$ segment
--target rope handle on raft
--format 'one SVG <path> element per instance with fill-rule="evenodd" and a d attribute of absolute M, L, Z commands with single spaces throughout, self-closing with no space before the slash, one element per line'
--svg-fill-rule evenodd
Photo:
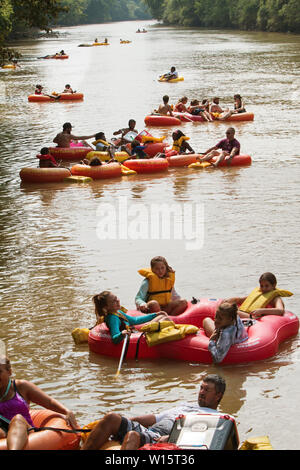
<path fill-rule="evenodd" d="M 44 430 L 48 430 L 61 432 L 72 433 L 88 433 L 92 431 L 92 429 L 73 429 L 57 428 L 45 426 L 46 427 L 31 427 L 27 430 L 37 432 Z"/>

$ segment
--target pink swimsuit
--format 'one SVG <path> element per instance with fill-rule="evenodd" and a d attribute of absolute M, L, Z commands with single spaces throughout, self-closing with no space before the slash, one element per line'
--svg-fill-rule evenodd
<path fill-rule="evenodd" d="M 15 389 L 15 394 L 13 398 L 4 402 L 0 402 L 0 414 L 5 418 L 10 421 L 15 415 L 20 414 L 25 418 L 29 425 L 34 426 L 34 425 L 29 412 L 29 407 L 27 403 L 23 397 L 19 393 L 16 386 L 15 381 L 13 381 L 14 391 Z"/>

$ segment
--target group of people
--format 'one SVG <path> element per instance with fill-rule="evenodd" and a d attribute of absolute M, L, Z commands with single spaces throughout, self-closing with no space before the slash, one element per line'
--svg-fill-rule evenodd
<path fill-rule="evenodd" d="M 96 139 L 93 143 L 95 151 L 108 152 L 110 159 L 107 163 L 116 162 L 116 152 L 126 152 L 128 155 L 128 159 L 139 159 L 150 158 L 146 152 L 146 146 L 134 137 L 138 135 L 135 119 L 130 119 L 126 128 L 122 128 L 112 133 L 115 137 L 110 142 L 106 137 L 104 132 L 99 132 L 94 134 L 78 136 L 72 134 L 72 125 L 69 121 L 63 124 L 63 130 L 54 137 L 53 141 L 58 147 L 65 148 L 69 148 L 73 142 L 80 141 L 83 146 L 87 146 L 94 149 L 85 141 L 92 138 Z M 196 157 L 199 162 L 204 162 L 209 161 L 213 167 L 217 167 L 224 159 L 229 166 L 234 156 L 240 154 L 240 143 L 235 137 L 235 129 L 231 127 L 226 130 L 226 137 L 210 148 Z M 195 152 L 188 142 L 189 138 L 181 130 L 177 129 L 172 134 L 172 150 L 179 154 L 194 154 Z M 43 147 L 37 156 L 39 159 L 39 166 L 43 168 L 59 166 L 54 157 L 50 155 L 48 147 Z M 96 155 L 90 160 L 84 159 L 81 163 L 94 166 L 103 164 L 100 159 Z M 165 153 L 159 153 L 154 157 L 165 158 Z"/>
<path fill-rule="evenodd" d="M 110 438 L 120 441 L 122 450 L 135 450 L 148 443 L 166 442 L 177 417 L 193 412 L 199 414 L 218 413 L 217 409 L 225 391 L 226 383 L 220 375 L 210 374 L 202 378 L 197 403 L 183 403 L 178 406 L 156 414 L 153 413 L 129 418 L 114 412 L 108 413 L 97 422 L 82 447 L 83 451 L 98 449 Z M 181 298 L 175 289 L 175 272 L 164 257 L 157 256 L 150 261 L 150 268 L 138 270 L 144 279 L 135 298 L 136 306 L 141 314 L 133 317 L 127 314 L 116 295 L 109 291 L 104 291 L 93 297 L 97 323 L 104 321 L 109 329 L 114 344 L 120 343 L 126 335 L 130 335 L 135 325 L 168 319 L 170 315 L 177 316 L 184 312 L 187 307 L 187 301 Z M 208 348 L 215 363 L 222 362 L 232 345 L 248 340 L 247 332 L 242 319 L 251 317 L 257 320 L 266 315 L 283 315 L 285 308 L 281 297 L 286 292 L 277 289 L 277 281 L 274 274 L 268 272 L 261 275 L 259 279 L 259 286 L 248 297 L 233 297 L 223 301 L 217 309 L 214 320 L 208 317 L 203 320 L 203 328 L 209 339 Z M 30 433 L 36 430 L 30 415 L 29 403 L 31 402 L 60 414 L 75 431 L 79 428 L 75 415 L 62 404 L 48 395 L 32 383 L 21 379 L 12 380 L 12 369 L 9 359 L 5 353 L 0 351 L 0 438 L 6 438 L 8 450 L 23 449 L 27 444 Z"/>
<path fill-rule="evenodd" d="M 226 120 L 232 115 L 246 112 L 245 106 L 242 98 L 240 94 L 234 94 L 234 107 L 231 111 L 229 108 L 222 108 L 220 104 L 220 97 L 214 97 L 211 102 L 206 98 L 202 100 L 192 99 L 189 105 L 187 96 L 182 96 L 174 106 L 169 104 L 169 95 L 164 95 L 162 99 L 163 103 L 159 105 L 158 109 L 154 109 L 154 114 L 174 116 L 174 113 L 185 113 L 202 116 L 205 121 L 211 122 L 215 120 Z"/>
<path fill-rule="evenodd" d="M 71 94 L 76 93 L 76 90 L 73 90 L 70 84 L 66 84 L 64 90 L 60 93 L 55 93 L 57 94 L 51 93 L 53 94 L 48 94 L 43 92 L 44 87 L 40 84 L 37 84 L 35 88 L 34 94 L 37 95 L 42 95 L 47 96 L 53 99 L 59 99 L 62 93 L 63 94 Z"/>

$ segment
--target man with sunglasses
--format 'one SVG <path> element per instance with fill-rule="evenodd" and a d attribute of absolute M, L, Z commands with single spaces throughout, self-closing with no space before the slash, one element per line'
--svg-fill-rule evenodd
<path fill-rule="evenodd" d="M 226 130 L 226 138 L 221 140 L 214 146 L 209 149 L 205 152 L 203 157 L 196 157 L 199 162 L 210 161 L 213 157 L 217 157 L 216 161 L 210 163 L 216 168 L 224 159 L 229 166 L 234 156 L 240 154 L 240 144 L 235 138 L 235 129 L 231 127 Z"/>

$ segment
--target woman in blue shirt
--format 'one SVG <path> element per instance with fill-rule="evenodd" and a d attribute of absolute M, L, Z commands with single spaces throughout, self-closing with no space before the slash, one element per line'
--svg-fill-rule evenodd
<path fill-rule="evenodd" d="M 121 307 L 119 298 L 110 291 L 104 291 L 92 297 L 95 307 L 95 312 L 97 320 L 97 323 L 104 321 L 109 329 L 113 343 L 117 344 L 122 341 L 127 334 L 130 334 L 131 329 L 134 325 L 169 319 L 166 313 L 162 311 L 159 312 L 141 315 L 134 317 L 126 314 L 127 310 Z"/>

